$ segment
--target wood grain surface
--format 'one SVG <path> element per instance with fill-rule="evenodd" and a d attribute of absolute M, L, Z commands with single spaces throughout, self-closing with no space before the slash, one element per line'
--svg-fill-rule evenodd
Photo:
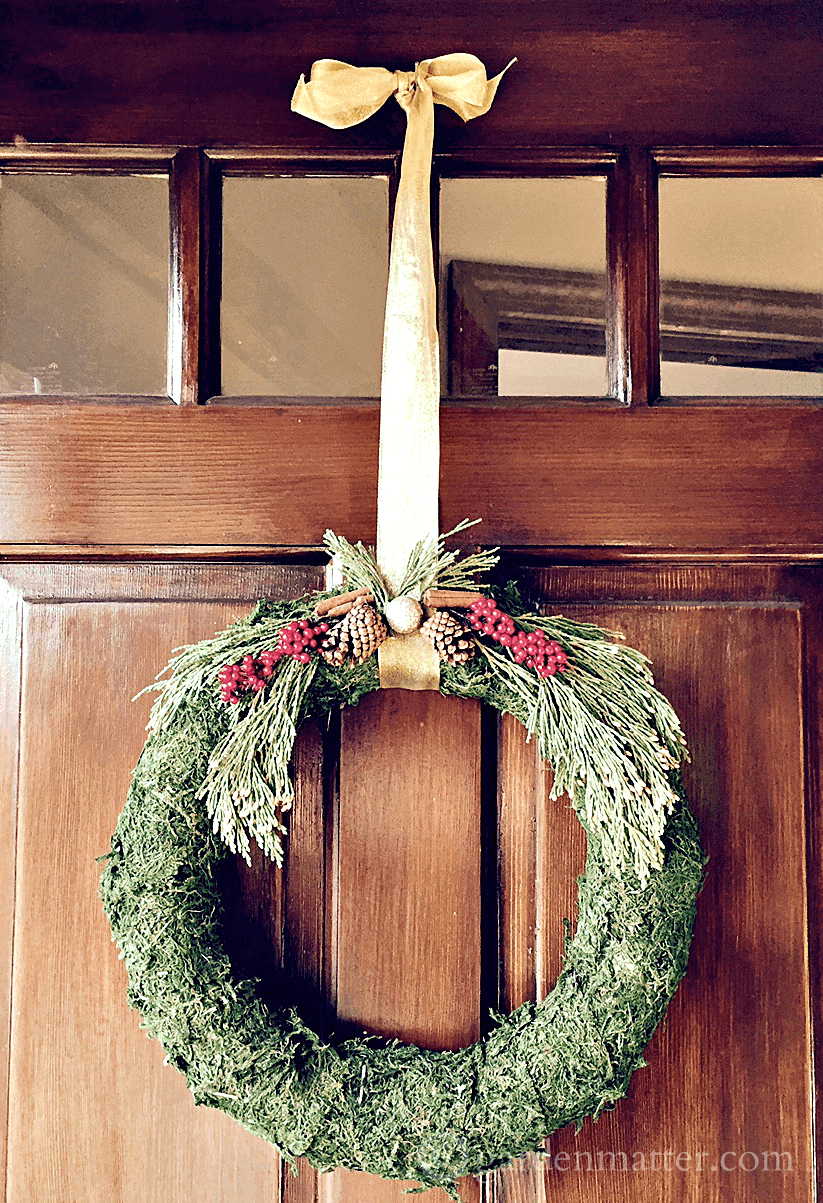
<path fill-rule="evenodd" d="M 685 550 L 801 546 L 822 550 L 823 411 L 819 408 L 552 410 L 465 405 L 442 410 L 441 528 L 449 529 L 467 516 L 483 518 L 480 538 L 487 544 L 679 547 Z M 7 404 L 0 414 L 0 542 L 32 544 L 218 544 L 319 545 L 328 526 L 352 539 L 375 539 L 378 409 L 359 406 L 183 407 Z"/>
<path fill-rule="evenodd" d="M 138 568 L 131 581 L 107 582 L 106 599 L 37 601 L 23 603 L 23 676 L 15 904 L 3 913 L 15 917 L 7 1198 L 34 1203 L 73 1199 L 151 1203 L 190 1198 L 219 1203 L 232 1199 L 275 1197 L 281 1169 L 275 1151 L 218 1113 L 195 1109 L 182 1078 L 163 1066 L 163 1050 L 139 1031 L 137 1016 L 127 1008 L 125 972 L 117 957 L 96 891 L 101 867 L 94 859 L 105 853 L 142 743 L 149 700 L 129 701 L 166 660 L 173 645 L 207 636 L 247 610 L 257 593 L 244 602 L 213 602 L 208 599 L 209 569 L 195 601 L 197 570 L 187 573 L 189 600 L 151 602 Z M 272 570 L 268 584 L 299 590 L 314 574 Z M 234 580 L 227 592 L 242 593 L 242 571 L 233 570 Z M 250 919 L 261 907 L 257 892 L 246 901 Z"/>
<path fill-rule="evenodd" d="M 0 139 L 114 143 L 229 144 L 339 147 L 340 136 L 290 113 L 288 104 L 297 79 L 317 58 L 332 57 L 363 65 L 410 68 L 419 59 L 470 45 L 493 74 L 518 55 L 495 105 L 493 122 L 472 122 L 466 129 L 450 114 L 438 121 L 438 145 L 528 145 L 550 136 L 561 144 L 660 144 L 815 142 L 823 140 L 819 10 L 798 0 L 767 0 L 755 6 L 736 0 L 719 7 L 708 0 L 694 0 L 675 6 L 640 0 L 622 8 L 600 0 L 569 6 L 488 1 L 417 9 L 412 19 L 400 0 L 383 0 L 379 7 L 357 16 L 328 0 L 312 0 L 295 8 L 245 0 L 228 10 L 214 3 L 169 5 L 153 0 L 113 5 L 94 0 L 81 6 L 29 5 L 18 1 L 9 5 L 4 32 L 7 65 L 2 90 Z M 348 145 L 402 141 L 403 115 L 395 104 L 345 136 Z"/>
<path fill-rule="evenodd" d="M 432 1048 L 460 1047 L 477 1038 L 480 1000 L 480 711 L 476 704 L 427 692 L 416 695 L 397 689 L 369 695 L 358 707 L 343 713 L 340 777 L 336 999 L 338 1022 L 386 1036 L 398 1034 L 404 1039 Z"/>

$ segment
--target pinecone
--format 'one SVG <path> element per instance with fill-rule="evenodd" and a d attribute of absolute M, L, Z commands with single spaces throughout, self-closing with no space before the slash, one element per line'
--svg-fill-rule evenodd
<path fill-rule="evenodd" d="M 362 597 L 355 599 L 350 610 L 328 633 L 320 645 L 320 654 L 329 664 L 340 668 L 350 655 L 355 664 L 363 664 L 387 638 L 387 631 L 382 619 L 375 609 Z"/>
<path fill-rule="evenodd" d="M 362 597 L 355 600 L 351 610 L 344 617 L 341 625 L 347 628 L 351 644 L 351 656 L 356 664 L 362 664 L 371 656 L 386 639 L 388 632 L 380 614 Z"/>
<path fill-rule="evenodd" d="M 452 665 L 464 664 L 475 655 L 474 639 L 470 627 L 445 609 L 439 609 L 421 626 L 421 631 L 433 644 L 441 659 Z"/>
<path fill-rule="evenodd" d="M 344 625 L 344 621 L 342 620 L 332 626 L 321 642 L 318 650 L 321 657 L 329 664 L 334 667 L 342 667 L 349 653 L 350 639 L 348 630 Z"/>

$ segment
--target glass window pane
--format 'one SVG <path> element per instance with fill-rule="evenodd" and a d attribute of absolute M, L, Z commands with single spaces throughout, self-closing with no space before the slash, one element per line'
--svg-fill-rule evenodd
<path fill-rule="evenodd" d="M 701 179 L 669 178 L 660 180 L 660 296 L 662 393 L 671 396 L 823 396 L 823 180 L 784 178 L 735 178 Z"/>
<path fill-rule="evenodd" d="M 603 176 L 553 179 L 443 179 L 440 190 L 441 342 L 445 389 L 456 395 L 606 396 L 607 392 L 606 347 L 606 188 Z"/>
<path fill-rule="evenodd" d="M 379 396 L 382 338 L 388 267 L 388 177 L 227 178 L 223 185 L 222 392 L 229 395 L 319 396 Z"/>
<path fill-rule="evenodd" d="M 23 174 L 6 172 L 0 180 L 0 394 L 110 394 L 167 395 L 167 357 L 169 265 L 169 196 L 168 177 Z"/>

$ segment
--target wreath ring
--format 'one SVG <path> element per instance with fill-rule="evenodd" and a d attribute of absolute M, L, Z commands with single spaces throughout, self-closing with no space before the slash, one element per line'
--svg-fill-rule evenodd
<path fill-rule="evenodd" d="M 456 1179 L 497 1167 L 533 1149 L 557 1128 L 598 1115 L 621 1098 L 685 970 L 705 860 L 674 757 L 685 752 L 679 725 L 666 700 L 653 689 L 644 658 L 590 625 L 520 613 L 513 620 L 519 630 L 556 634 L 568 650 L 569 673 L 532 674 L 544 711 L 516 688 L 531 670 L 505 644 L 487 648 L 488 608 L 476 640 L 480 654 L 442 666 L 441 693 L 478 699 L 519 718 L 537 737 L 555 772 L 555 792 L 568 791 L 589 843 L 584 874 L 578 881 L 579 919 L 556 984 L 546 998 L 494 1019 L 492 1030 L 477 1043 L 452 1053 L 366 1038 L 324 1042 L 291 1008 L 275 1009 L 263 1001 L 254 982 L 236 978 L 223 943 L 217 868 L 231 848 L 248 853 L 237 817 L 255 801 L 253 776 L 231 794 L 222 793 L 215 762 L 239 741 L 264 779 L 278 775 L 270 752 L 278 740 L 286 745 L 286 770 L 299 721 L 354 703 L 380 684 L 374 655 L 343 665 L 300 650 L 294 631 L 310 632 L 318 596 L 290 602 L 260 602 L 251 615 L 215 639 L 182 650 L 155 706 L 152 732 L 136 769 L 100 883 L 104 906 L 129 974 L 129 998 L 149 1035 L 162 1041 L 168 1062 L 184 1074 L 196 1103 L 218 1108 L 277 1147 L 290 1161 L 302 1155 L 317 1169 L 347 1168 L 442 1188 L 457 1200 Z M 291 644 L 290 663 L 272 666 L 272 685 L 252 691 L 234 708 L 225 701 L 233 677 L 219 668 L 234 651 L 257 659 L 274 635 Z M 623 827 L 601 809 L 602 798 L 620 799 L 614 780 L 603 781 L 601 763 L 609 722 L 613 747 L 622 749 L 634 793 L 623 796 Z M 666 794 L 662 816 L 647 752 L 652 747 Z M 276 829 L 253 837 L 277 850 L 281 818 Z M 649 814 L 660 832 L 657 842 L 639 829 Z M 238 821 L 233 840 L 224 808 L 228 796 Z M 581 739 L 580 724 L 586 716 L 601 729 Z M 509 589 L 507 611 L 504 617 L 517 610 L 517 593 Z M 268 706 L 268 740 L 259 729 Z M 626 796 L 642 808 L 626 815 Z"/>

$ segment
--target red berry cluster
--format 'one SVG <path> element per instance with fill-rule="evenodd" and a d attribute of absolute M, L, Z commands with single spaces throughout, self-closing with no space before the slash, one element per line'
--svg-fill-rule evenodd
<path fill-rule="evenodd" d="M 329 624 L 325 622 L 319 622 L 315 627 L 306 619 L 293 621 L 280 631 L 277 647 L 275 653 L 278 659 L 282 656 L 290 656 L 299 663 L 306 664 L 310 663 L 311 653 L 318 649 L 320 637 L 329 631 Z"/>
<path fill-rule="evenodd" d="M 567 655 L 555 640 L 550 639 L 540 630 L 527 634 L 522 631 L 518 632 L 510 647 L 510 651 L 517 663 L 536 670 L 540 677 L 548 677 L 567 670 Z"/>
<path fill-rule="evenodd" d="M 469 612 L 469 622 L 474 629 L 506 647 L 511 647 L 516 630 L 514 621 L 510 616 L 498 609 L 493 600 L 486 598 L 480 598 L 471 605 Z"/>
<path fill-rule="evenodd" d="M 273 673 L 281 655 L 276 651 L 264 651 L 256 658 L 247 653 L 240 664 L 226 665 L 219 674 L 222 701 L 237 704 L 243 695 L 261 691 Z"/>
<path fill-rule="evenodd" d="M 492 599 L 480 598 L 472 604 L 469 610 L 469 621 L 471 626 L 480 633 L 489 637 L 508 649 L 516 663 L 535 669 L 539 676 L 548 677 L 567 669 L 567 656 L 558 643 L 548 637 L 540 630 L 527 634 L 523 630 L 517 631 L 513 618 L 498 608 Z"/>
<path fill-rule="evenodd" d="M 263 650 L 257 658 L 248 653 L 239 664 L 228 665 L 221 669 L 219 677 L 222 701 L 237 705 L 242 696 L 263 690 L 273 675 L 278 662 L 286 655 L 303 664 L 310 663 L 310 655 L 318 646 L 319 638 L 329 630 L 328 623 L 322 622 L 314 626 L 307 620 L 295 620 L 280 631 L 277 645 L 274 650 Z"/>

